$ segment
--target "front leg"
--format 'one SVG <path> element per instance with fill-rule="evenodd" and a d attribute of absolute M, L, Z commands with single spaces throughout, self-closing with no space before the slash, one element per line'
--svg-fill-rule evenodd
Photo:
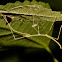
<path fill-rule="evenodd" d="M 59 33 L 57 38 L 54 39 L 59 40 L 60 34 L 61 34 L 62 24 L 60 27 Z"/>

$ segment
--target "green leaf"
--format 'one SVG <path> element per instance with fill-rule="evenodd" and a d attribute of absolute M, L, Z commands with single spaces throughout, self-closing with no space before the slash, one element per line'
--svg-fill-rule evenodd
<path fill-rule="evenodd" d="M 37 5 L 41 5 L 46 8 L 50 8 L 49 4 L 44 2 L 39 1 L 38 3 L 36 0 L 32 0 L 31 2 L 27 0 L 25 0 L 23 3 L 19 1 L 17 1 L 14 3 L 8 3 L 5 5 L 0 5 L 0 9 L 3 10 L 9 10 L 11 8 L 18 6 L 31 5 L 35 5 L 33 4 Z"/>
<path fill-rule="evenodd" d="M 30 1 L 26 0 L 23 2 L 23 5 L 30 5 L 32 3 Z"/>
<path fill-rule="evenodd" d="M 49 41 L 47 40 L 47 38 L 43 39 L 43 37 L 42 38 L 41 37 L 32 37 L 31 39 L 30 38 L 27 39 L 26 37 L 25 39 L 20 39 L 20 40 L 14 40 L 13 36 L 11 35 L 11 32 L 9 28 L 8 25 L 7 26 L 5 20 L 1 20 L 1 23 L 0 23 L 0 31 L 2 34 L 0 34 L 1 37 L 0 39 L 1 41 L 0 42 L 2 42 L 4 45 L 11 46 L 12 45 L 13 46 L 13 45 L 19 45 L 19 46 L 21 45 L 26 47 L 41 47 L 41 44 L 43 44 L 45 42 L 47 43 L 47 46 L 49 44 Z M 25 19 L 25 21 L 23 23 L 20 22 L 15 20 L 13 20 L 13 22 L 11 22 L 11 25 L 14 28 L 14 30 L 16 30 L 21 32 L 29 33 L 29 34 L 36 34 L 37 32 L 32 28 L 32 25 L 33 23 L 29 21 L 28 21 Z M 16 35 L 16 37 L 21 37 L 20 34 L 17 33 L 15 34 Z M 41 30 L 41 32 L 45 30 Z M 46 41 L 44 41 L 46 39 L 47 40 L 47 42 Z M 35 41 L 35 39 L 38 39 Z M 42 21 L 41 23 L 43 23 Z M 3 39 L 5 39 L 4 41 Z M 40 42 L 39 40 L 41 40 Z M 30 26 L 28 27 L 28 26 Z M 27 28 L 25 29 L 25 28 Z M 10 39 L 12 39 L 10 40 Z M 20 42 L 22 42 L 20 43 Z M 48 25 L 48 24 L 47 24 Z M 32 29 L 32 30 L 31 30 Z M 42 39 L 42 40 L 41 39 Z M 41 42 L 42 41 L 42 42 Z M 43 41 L 44 41 L 44 42 Z M 28 45 L 27 44 L 28 44 Z M 34 45 L 33 45 L 34 44 Z M 40 44 L 40 45 L 39 45 Z"/>
<path fill-rule="evenodd" d="M 51 9 L 47 9 L 47 8 L 42 7 L 41 5 L 28 5 L 28 6 L 17 7 L 17 8 L 10 9 L 9 12 L 6 12 L 6 13 L 12 13 L 12 14 L 16 14 L 17 16 L 13 15 L 12 16 L 15 16 L 17 18 L 18 15 L 17 14 L 19 14 L 19 16 L 20 18 L 23 19 L 24 22 L 23 23 L 13 20 L 13 22 L 11 22 L 11 25 L 14 30 L 18 31 L 18 32 L 27 33 L 31 35 L 38 34 L 36 33 L 36 30 L 33 29 L 32 25 L 33 25 L 33 22 L 30 22 L 30 21 L 33 21 L 33 16 L 34 16 L 34 20 L 36 25 L 37 24 L 37 21 L 40 21 L 38 22 L 39 23 L 39 27 L 41 27 L 39 28 L 39 31 L 42 34 L 52 35 L 52 32 L 50 32 L 51 27 L 52 28 L 52 25 L 55 22 L 55 17 L 60 17 L 61 15 L 59 12 L 52 11 Z M 48 39 L 48 36 L 47 37 L 44 37 L 44 36 L 39 36 L 39 37 L 36 37 L 36 36 L 34 37 L 27 38 L 33 41 L 33 42 L 29 42 L 29 43 L 32 43 L 35 42 L 34 44 L 37 45 L 37 44 L 35 44 L 35 43 L 37 43 L 40 44 L 40 46 L 38 45 L 39 47 L 42 46 L 44 48 L 44 47 L 49 45 L 50 39 Z M 0 27 L 1 27 L 1 32 L 4 32 L 2 30 L 4 30 L 7 29 L 7 31 L 9 30 L 10 31 L 9 27 L 5 25 L 5 21 L 4 20 L 1 20 Z M 14 44 L 14 45 L 17 45 L 17 43 L 16 44 L 14 44 L 15 42 L 13 42 L 13 41 L 15 41 L 12 37 L 9 37 L 9 34 L 12 34 L 10 32 L 7 32 L 6 34 L 5 33 L 4 34 L 0 34 L 0 35 L 6 35 L 6 39 L 5 40 L 7 39 L 7 34 L 9 38 L 8 39 L 12 38 L 10 41 L 12 41 L 13 42 L 13 44 L 12 43 L 9 43 L 8 45 L 11 45 L 12 44 L 13 45 Z M 2 40 L 3 38 L 0 39 L 3 41 L 3 43 L 6 43 Z M 19 37 L 20 34 L 19 34 L 15 32 L 16 34 L 18 34 Z M 33 47 L 33 46 L 29 45 L 30 47 Z M 5 12 L 2 11 L 2 13 L 5 13 Z M 23 36 L 22 34 L 21 36 Z M 22 45 L 22 43 L 20 43 Z M 25 47 L 27 47 L 24 45 Z M 28 42 L 25 42 L 28 43 Z M 6 45 L 7 43 L 5 44 Z M 22 14 L 24 14 L 22 15 Z M 4 28 L 2 29 L 2 28 Z M 9 40 L 7 42 L 9 41 Z M 17 40 L 16 41 L 17 42 Z M 8 5 L 8 4 L 7 4 Z M 37 27 L 36 27 L 37 28 Z M 48 27 L 48 28 L 47 27 Z M 26 29 L 25 28 L 26 28 Z M 32 29 L 32 30 L 31 29 Z M 52 30 L 51 30 L 52 31 Z M 5 37 L 4 37 L 5 38 Z M 23 39 L 22 39 L 23 40 Z M 26 39 L 25 39 L 26 40 Z M 20 40 L 21 41 L 21 40 Z M 19 44 L 19 43 L 18 43 Z M 28 45 L 27 46 L 28 46 Z M 36 47 L 36 46 L 35 47 Z"/>

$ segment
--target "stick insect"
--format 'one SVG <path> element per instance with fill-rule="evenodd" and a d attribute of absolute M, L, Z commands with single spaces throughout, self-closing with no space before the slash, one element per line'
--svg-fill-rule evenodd
<path fill-rule="evenodd" d="M 15 40 L 25 38 L 25 37 L 28 38 L 29 37 L 42 36 L 46 37 L 52 40 L 58 44 L 61 50 L 61 48 L 62 48 L 60 43 L 57 41 L 59 38 L 61 32 L 62 24 L 59 31 L 58 38 L 56 38 L 52 37 L 47 34 L 41 34 L 40 31 L 39 22 L 37 21 L 36 25 L 35 23 L 34 19 L 35 21 L 34 16 L 36 15 L 32 15 L 32 17 L 33 21 L 32 19 L 33 26 L 32 24 L 33 29 L 37 32 L 37 34 L 33 34 L 33 35 L 26 33 L 20 32 L 13 29 L 7 19 L 7 17 L 10 17 L 12 19 L 15 17 L 11 17 L 7 15 L 3 14 L 4 13 L 6 12 L 1 12 L 1 14 L 8 25 Z M 20 6 L 12 8 L 8 11 L 10 11 L 17 8 L 30 7 L 32 6 L 30 5 L 26 5 L 28 6 Z M 13 32 L 18 33 L 24 35 L 22 37 L 16 38 Z M 50 30 L 51 30 L 53 25 L 57 18 L 55 15 L 54 21 L 55 20 L 52 24 Z M 16 12 L 16 14 L 20 14 L 18 13 Z M 33 7 L 35 7 L 34 4 Z M 23 13 L 23 14 L 27 15 L 24 13 Z M 22 19 L 19 20 L 22 21 Z M 36 8 L 35 10 L 37 10 Z M 46 17 L 45 15 L 44 17 Z M 36 27 L 37 25 L 37 29 Z M 43 17 L 43 16 L 42 15 L 42 17 Z"/>

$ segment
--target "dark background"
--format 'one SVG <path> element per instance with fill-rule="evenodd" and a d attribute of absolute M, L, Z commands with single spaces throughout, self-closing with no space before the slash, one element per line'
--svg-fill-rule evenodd
<path fill-rule="evenodd" d="M 14 3 L 14 2 L 18 1 L 23 2 L 26 0 L 1 0 L 0 3 L 0 5 L 4 5 L 10 2 Z M 47 0 L 37 0 L 35 1 L 40 1 L 49 2 Z M 31 1 L 33 0 L 28 0 Z"/>
<path fill-rule="evenodd" d="M 24 0 L 1 0 L 0 3 L 0 5 L 5 4 L 9 2 L 12 2 L 13 3 L 17 1 L 24 2 Z M 31 1 L 32 0 L 30 0 L 30 1 Z"/>

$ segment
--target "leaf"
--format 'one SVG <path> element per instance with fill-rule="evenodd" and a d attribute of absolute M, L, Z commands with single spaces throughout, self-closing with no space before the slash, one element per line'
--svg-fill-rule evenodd
<path fill-rule="evenodd" d="M 0 10 L 1 13 L 9 13 L 18 14 L 31 15 L 41 16 L 43 18 L 47 18 L 47 21 L 49 19 L 50 21 L 53 17 L 54 20 L 52 21 L 56 21 L 61 20 L 60 21 L 62 20 L 62 16 L 61 16 L 60 12 L 53 11 L 50 9 L 45 8 L 40 5 L 29 5 L 25 7 L 21 6 L 20 8 L 20 6 L 13 8 L 12 8 L 9 10 L 8 11 L 4 11 Z M 31 7 L 30 8 L 30 6 L 31 6 Z M 41 8 L 41 9 L 40 10 L 40 8 Z M 55 19 L 56 17 L 56 20 Z"/>
<path fill-rule="evenodd" d="M 52 25 L 55 21 L 55 16 L 59 17 L 60 16 L 62 15 L 58 12 L 53 11 L 50 9 L 45 8 L 40 5 L 32 5 L 28 6 L 30 5 L 23 7 L 24 6 L 17 8 L 19 7 L 15 8 L 12 9 L 8 11 L 10 12 L 6 12 L 9 13 L 16 14 L 16 15 L 19 14 L 22 16 L 19 17 L 23 18 L 23 22 L 24 20 L 23 24 L 19 22 L 14 20 L 11 24 L 11 26 L 12 26 L 14 30 L 25 33 L 31 34 L 37 34 L 35 30 L 32 28 L 32 24 L 34 23 L 31 22 L 29 22 L 33 20 L 33 15 L 34 17 L 34 22 L 35 20 L 36 24 L 39 19 L 40 33 L 43 34 L 49 34 L 50 35 L 51 34 L 52 36 L 52 33 L 50 33 L 50 28 L 51 30 Z M 50 39 L 49 39 L 45 37 L 34 37 L 30 38 L 27 39 L 29 39 L 36 42 L 37 43 L 44 46 L 46 45 L 47 47 L 49 45 Z M 3 21 L 2 20 L 0 24 L 1 28 L 4 28 L 10 30 L 8 28 L 10 27 L 3 25 L 6 23 Z M 10 33 L 6 32 L 8 33 L 4 35 L 10 34 L 12 33 L 8 32 Z M 15 33 L 19 35 L 21 34 Z M 25 15 L 22 15 L 23 13 Z M 33 31 L 30 30 L 31 28 L 32 30 Z M 1 30 L 3 33 L 2 29 Z M 3 13 L 3 12 L 2 11 L 2 13 Z M 5 13 L 5 12 L 4 11 L 4 13 Z M 29 15 L 30 15 L 30 16 L 29 17 Z M 2 24 L 2 22 L 3 22 L 3 23 Z M 28 26 L 30 27 L 27 27 Z M 48 28 L 47 29 L 47 27 L 48 27 Z M 25 30 L 25 28 L 26 28 L 26 29 Z M 41 31 L 41 29 L 42 29 L 42 30 Z M 32 33 L 32 32 L 33 32 L 34 33 Z M 22 34 L 22 36 L 23 36 L 23 35 Z M 35 41 L 35 39 L 36 39 L 36 40 Z M 13 39 L 13 41 L 14 41 L 14 40 Z M 40 40 L 40 41 L 39 42 L 39 40 Z M 45 40 L 46 40 L 46 41 L 45 42 Z M 7 40 L 7 42 L 8 42 L 8 41 Z M 6 44 L 7 44 L 7 43 L 6 42 Z M 25 45 L 24 44 L 24 46 L 25 46 Z M 15 15 L 14 15 L 14 16 L 15 16 Z"/>
<path fill-rule="evenodd" d="M 4 20 L 1 20 L 1 23 L 0 23 L 0 29 L 2 30 L 0 32 L 3 33 L 3 34 L 0 34 L 1 35 L 1 38 L 0 39 L 1 41 L 0 41 L 0 44 L 2 42 L 2 44 L 7 45 L 7 46 L 11 46 L 12 45 L 13 46 L 13 45 L 19 45 L 19 46 L 21 45 L 26 47 L 41 47 L 41 45 L 38 45 L 38 44 L 42 44 L 42 42 L 39 41 L 41 39 L 41 37 L 39 38 L 39 40 L 38 39 L 36 41 L 35 40 L 37 37 L 34 37 L 33 39 L 30 39 L 28 38 L 28 39 L 26 38 L 25 39 L 20 39 L 20 40 L 14 40 L 13 36 L 11 35 L 11 32 L 7 24 L 7 26 Z M 32 22 L 28 22 L 26 21 L 24 23 L 21 23 L 22 22 L 16 21 L 15 20 L 13 22 L 11 22 L 11 25 L 14 29 L 18 31 L 21 31 L 21 32 L 26 32 L 30 34 L 35 34 L 37 32 L 32 28 Z M 17 37 L 19 37 L 20 34 L 17 35 L 17 33 L 16 34 Z M 5 32 L 5 34 L 4 34 L 4 30 L 6 30 L 7 32 Z M 48 39 L 46 38 L 42 40 Z M 29 26 L 28 28 L 27 26 Z M 30 29 L 32 29 L 32 31 Z M 4 41 L 3 39 L 5 39 Z M 46 42 L 48 44 L 49 42 L 48 43 Z M 25 29 L 25 28 L 27 28 Z M 28 29 L 26 30 L 26 29 Z M 8 40 L 6 41 L 6 40 Z M 20 43 L 20 42 L 22 42 Z M 27 44 L 29 44 L 27 45 Z M 3 23 L 2 23 L 3 22 Z M 33 32 L 33 33 L 32 33 Z M 10 34 L 10 35 L 9 35 Z M 11 39 L 11 40 L 10 40 Z M 43 42 L 44 43 L 44 42 Z M 34 45 L 33 45 L 34 44 Z"/>
<path fill-rule="evenodd" d="M 28 6 L 28 8 L 26 7 L 26 9 L 24 9 L 22 8 L 22 10 L 21 10 L 21 8 L 18 9 L 18 8 L 17 9 L 19 10 L 20 9 L 21 10 L 21 12 L 19 12 L 17 11 L 18 13 L 17 14 L 19 13 L 20 14 L 23 13 L 24 15 L 21 15 L 23 19 L 24 22 L 23 24 L 17 21 L 16 21 L 15 20 L 11 23 L 11 25 L 13 27 L 14 30 L 18 31 L 23 33 L 28 33 L 28 34 L 37 34 L 36 31 L 32 28 L 33 23 L 32 22 L 30 22 L 30 20 L 32 21 L 33 20 L 33 16 L 32 15 L 36 16 L 34 18 L 35 18 L 34 21 L 36 21 L 37 24 L 37 21 L 39 20 L 39 25 L 40 25 L 40 32 L 41 34 L 49 34 L 50 35 L 52 32 L 50 32 L 50 29 L 52 27 L 53 20 L 54 18 L 51 18 L 52 19 L 52 21 L 50 22 L 50 21 L 48 21 L 48 18 L 47 21 L 45 21 L 43 20 L 43 17 L 41 17 L 42 15 L 47 16 L 48 15 L 47 13 L 46 14 L 44 13 L 45 11 L 43 13 L 37 13 L 37 11 L 34 12 L 35 9 L 40 10 L 40 8 L 44 8 L 42 6 L 39 5 L 38 6 L 36 5 L 36 6 L 32 6 L 32 9 L 33 11 L 30 11 L 30 9 L 29 8 L 31 8 L 31 7 Z M 35 46 L 34 45 L 32 46 L 31 42 L 29 42 L 31 45 L 28 44 L 28 45 L 27 44 L 25 45 L 25 41 L 24 44 L 21 43 L 20 45 L 26 46 L 25 47 L 41 47 L 47 49 L 50 52 L 49 48 L 48 48 L 49 42 L 50 42 L 50 39 L 48 39 L 47 37 L 41 37 L 40 35 L 39 37 L 32 37 L 27 39 L 28 39 L 32 40 L 34 42 Z M 12 38 L 8 36 L 9 38 L 7 39 L 7 35 L 6 38 L 8 41 L 6 43 L 5 45 L 19 45 L 19 43 L 18 44 L 16 42 L 18 41 L 14 42 L 13 41 L 15 41 L 14 39 L 11 39 L 10 42 L 12 41 L 12 43 L 7 44 L 9 40 L 8 39 Z M 1 25 L 1 29 L 2 27 L 8 29 L 8 27 L 3 24 L 0 24 Z M 2 40 L 3 38 L 1 38 L 1 41 L 3 41 L 3 44 L 5 43 L 3 40 Z M 51 10 L 45 9 L 51 12 Z M 28 20 L 27 19 L 24 19 L 24 17 L 29 19 Z M 12 12 L 15 13 L 13 12 L 14 10 L 11 10 Z M 25 10 L 29 10 L 26 12 Z M 27 15 L 31 15 L 31 16 L 27 16 Z M 21 34 L 15 33 L 19 35 Z M 1 23 L 4 22 L 3 20 Z M 22 39 L 22 41 L 25 39 Z M 29 13 L 29 11 L 31 12 Z M 49 28 L 47 29 L 47 27 Z M 26 43 L 28 43 L 27 41 Z M 37 7 L 40 7 L 40 8 Z M 53 12 L 54 15 L 54 12 Z M 32 13 L 32 14 L 29 14 Z M 26 27 L 29 26 L 29 27 Z M 36 8 L 34 9 L 34 8 Z M 15 10 L 16 11 L 16 9 Z M 24 11 L 22 12 L 22 11 Z M 25 13 L 27 13 L 25 14 Z M 47 22 L 49 22 L 47 23 Z M 25 29 L 25 28 L 27 28 Z M 41 29 L 43 29 L 41 30 Z M 45 31 L 45 30 L 47 30 Z M 21 42 L 21 40 L 20 41 Z M 39 45 L 39 44 L 41 44 Z M 24 8 L 25 8 L 25 7 Z M 10 12 L 9 12 L 10 13 Z M 43 13 L 44 13 L 44 14 Z M 59 14 L 59 13 L 58 13 Z M 35 14 L 35 15 L 34 14 Z M 42 19 L 42 20 L 41 20 Z M 46 19 L 45 19 L 46 20 Z M 43 20 L 43 21 L 42 21 Z M 49 27 L 48 26 L 49 26 Z M 32 29 L 32 30 L 31 30 Z M 7 32 L 8 33 L 8 32 Z M 45 41 L 46 40 L 46 41 Z M 15 44 L 16 43 L 16 44 Z M 35 44 L 36 43 L 36 44 Z M 38 44 L 38 45 L 37 45 Z M 36 46 L 37 45 L 37 46 Z M 47 46 L 47 47 L 46 47 Z"/>
<path fill-rule="evenodd" d="M 31 5 L 35 4 L 36 5 L 41 5 L 46 8 L 50 8 L 49 4 L 44 2 L 39 2 L 41 1 L 37 2 L 36 0 L 32 0 L 31 2 L 27 0 L 25 0 L 23 3 L 19 1 L 17 1 L 14 3 L 8 3 L 5 5 L 0 5 L 0 9 L 3 10 L 9 10 L 11 8 L 18 6 Z M 34 2 L 33 3 L 33 1 L 34 1 Z"/>
<path fill-rule="evenodd" d="M 32 3 L 28 0 L 25 0 L 23 3 L 23 5 L 30 5 Z"/>

